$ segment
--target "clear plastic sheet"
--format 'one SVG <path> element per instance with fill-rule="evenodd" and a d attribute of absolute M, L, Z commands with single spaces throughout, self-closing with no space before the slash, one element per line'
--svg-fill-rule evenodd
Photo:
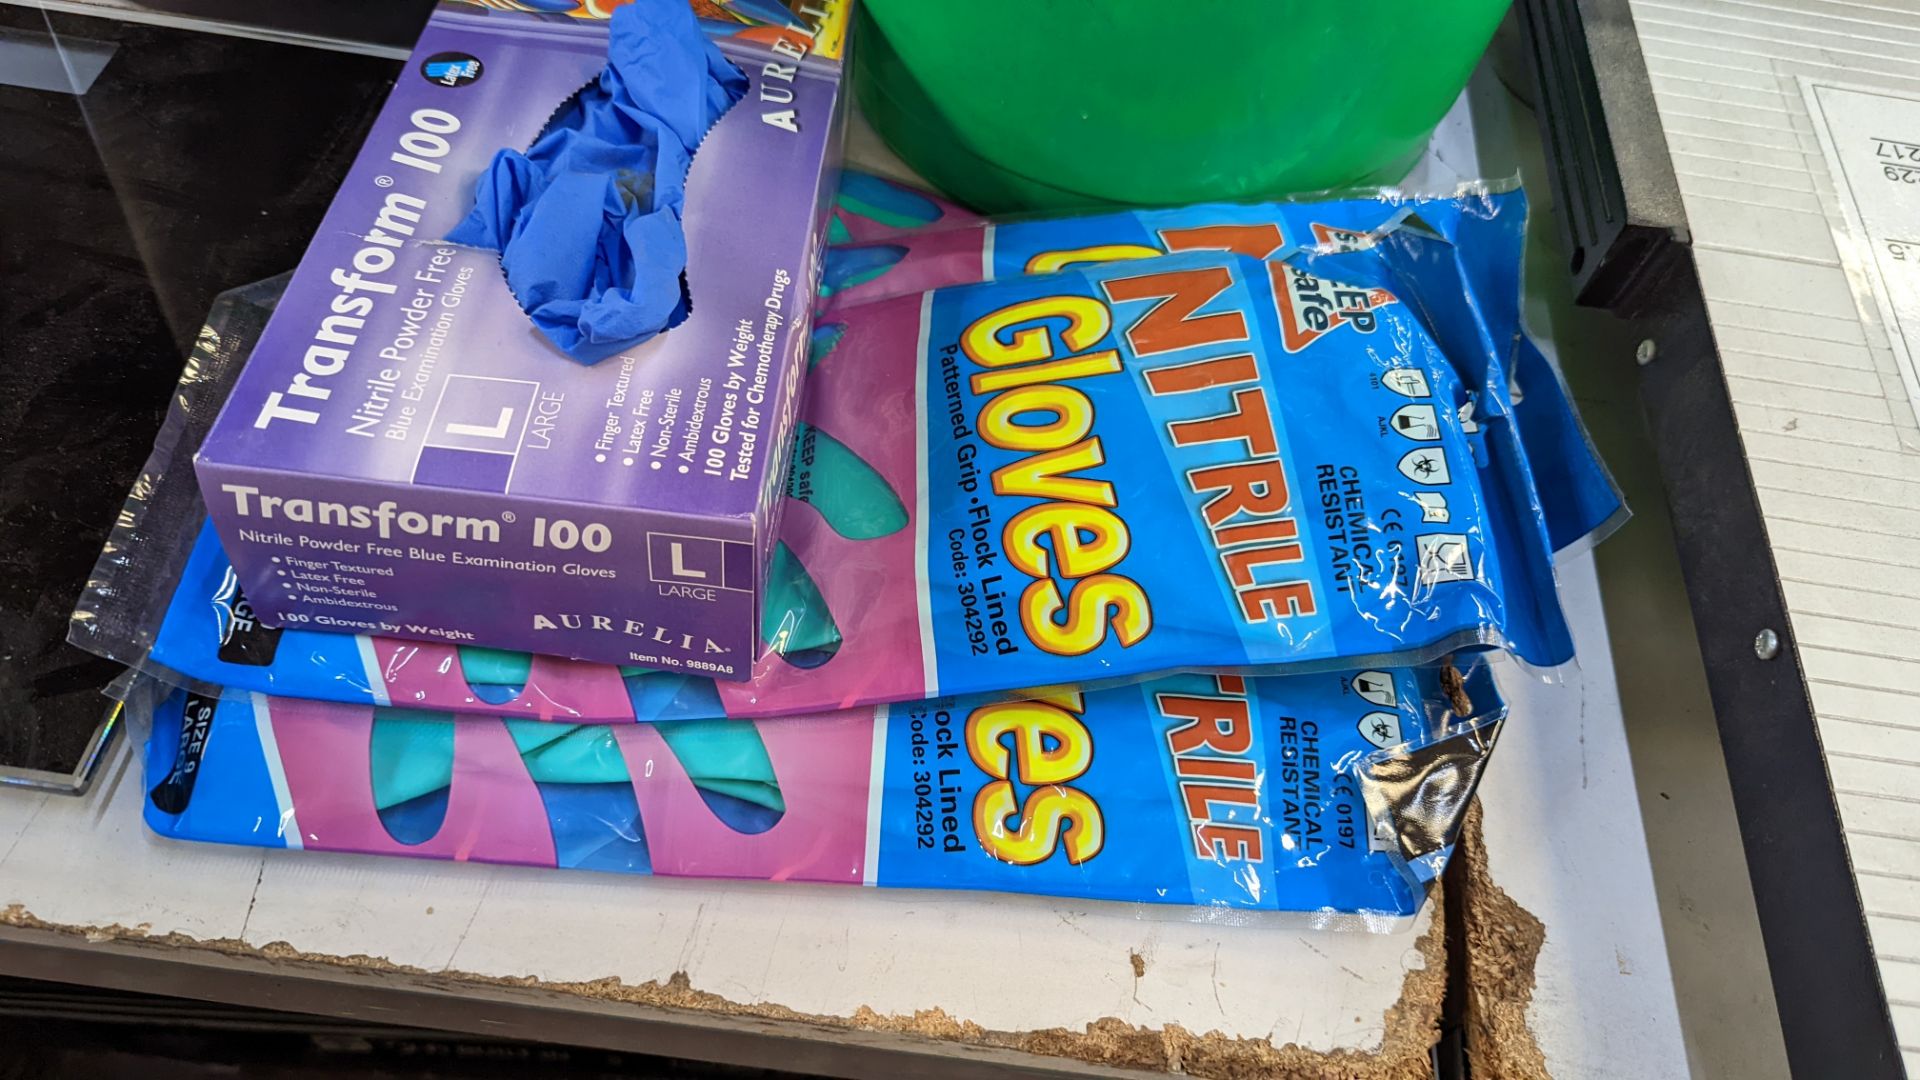
<path fill-rule="evenodd" d="M 78 647 L 178 685 L 205 684 L 191 675 L 170 670 L 150 656 L 204 516 L 190 459 L 220 409 L 290 276 L 284 274 L 223 293 L 216 299 L 188 357 L 152 451 L 131 488 L 77 604 L 69 626 L 68 640 Z"/>

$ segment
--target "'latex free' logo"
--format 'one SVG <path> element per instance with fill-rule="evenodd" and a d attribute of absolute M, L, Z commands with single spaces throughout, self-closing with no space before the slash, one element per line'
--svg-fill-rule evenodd
<path fill-rule="evenodd" d="M 461 87 L 476 80 L 482 75 L 482 63 L 477 57 L 461 52 L 444 52 L 435 54 L 424 61 L 421 68 L 422 76 L 430 82 L 447 87 Z"/>

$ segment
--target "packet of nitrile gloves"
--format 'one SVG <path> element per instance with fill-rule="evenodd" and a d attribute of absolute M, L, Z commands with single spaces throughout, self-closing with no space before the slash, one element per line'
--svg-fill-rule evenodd
<path fill-rule="evenodd" d="M 1366 248 L 1349 259 L 1377 262 L 1396 276 L 1395 290 L 1453 338 L 1450 348 L 1467 358 L 1488 417 L 1503 414 L 1497 402 L 1510 382 L 1526 395 L 1511 411 L 1533 473 L 1546 476 L 1541 495 L 1552 544 L 1562 548 L 1621 511 L 1618 500 L 1591 450 L 1552 369 L 1518 330 L 1517 276 L 1524 203 L 1518 193 L 1465 192 L 1453 199 L 1405 202 L 1386 197 L 1260 207 L 1217 207 L 1200 219 L 1143 212 L 1004 227 L 1017 241 L 999 251 L 1032 250 L 1022 261 L 1061 262 L 1097 249 L 1119 258 L 1158 243 L 1272 244 L 1271 232 L 1292 233 L 1320 248 Z M 687 718 L 723 714 L 754 716 L 879 700 L 871 687 L 835 690 L 839 696 L 792 701 L 781 695 L 718 692 L 705 679 L 465 646 L 266 627 L 253 617 L 214 538 L 203 534 L 158 635 L 150 637 L 154 659 L 204 682 L 293 696 L 588 722 Z M 879 473 L 827 432 L 802 424 L 799 467 L 788 491 L 837 519 L 837 530 L 857 538 L 879 538 L 907 526 L 907 510 Z M 782 656 L 781 666 L 818 667 L 836 651 L 842 631 L 792 546 L 779 543 L 764 605 L 763 639 Z M 326 579 L 353 567 L 308 558 L 287 572 Z M 816 334 L 816 356 L 831 352 L 843 328 L 829 318 Z M 829 370 L 813 378 L 816 396 L 831 400 L 841 393 Z M 1336 335 L 1369 336 L 1373 325 L 1358 320 L 1332 324 Z M 126 583 L 108 577 L 88 593 L 128 595 Z M 97 617 L 75 641 L 101 652 Z M 980 242 L 977 229 L 945 221 L 953 234 Z M 1511 352 L 1519 375 L 1501 375 L 1497 360 Z M 1419 228 L 1405 222 L 1410 207 L 1420 209 Z M 856 619 L 844 631 L 859 637 L 864 628 Z M 1142 223 L 1179 221 L 1162 230 Z M 1517 502 L 1532 498 L 1521 484 Z M 1296 342 L 1313 328 L 1295 329 Z M 891 273 L 873 285 L 900 280 Z"/>
<path fill-rule="evenodd" d="M 1080 898 L 1367 916 L 1375 928 L 1418 910 L 1425 887 L 1399 867 L 1399 799 L 1431 871 L 1455 826 L 1409 784 L 1370 790 L 1383 749 L 1395 760 L 1498 722 L 1505 710 L 1484 666 L 1468 666 L 1463 680 L 1450 669 L 1342 672 L 1269 679 L 1192 674 L 1095 692 L 1059 693 L 1028 701 L 936 701 L 765 721 L 603 726 L 541 724 L 251 696 L 203 697 L 177 692 L 159 709 L 146 750 L 147 824 L 160 835 L 177 839 L 641 873 L 1050 894 Z M 1434 788 L 1438 769 L 1419 767 Z"/>
<path fill-rule="evenodd" d="M 1516 614 L 1522 654 L 1543 664 L 1566 653 L 1543 540 L 1529 523 L 1530 488 L 1510 411 L 1498 401 L 1507 380 L 1461 320 L 1423 304 L 1382 304 L 1317 336 L 1297 327 L 1268 353 L 1288 360 L 1332 352 L 1333 358 L 1300 370 L 1331 383 L 1360 384 L 1392 408 L 1379 410 L 1366 392 L 1328 407 L 1294 440 L 1334 448 L 1340 432 L 1325 425 L 1345 408 L 1350 427 L 1395 450 L 1364 483 L 1358 470 L 1320 485 L 1318 522 L 1338 606 L 1323 608 L 1306 577 L 1270 595 L 1299 594 L 1317 610 L 1277 613 L 1269 630 L 1234 631 L 1234 607 L 1249 591 L 1270 552 L 1314 573 L 1314 534 L 1288 513 L 1271 522 L 1222 520 L 1218 579 L 1233 588 L 1211 612 L 1189 590 L 1178 597 L 1209 630 L 1178 629 L 1169 651 L 1109 644 L 1098 666 L 1074 667 L 1075 652 L 1050 652 L 1009 612 L 1008 576 L 989 572 L 953 584 L 934 578 L 922 603 L 946 602 L 949 614 L 923 622 L 972 640 L 941 650 L 931 689 L 924 653 L 905 654 L 922 621 L 893 599 L 913 585 L 911 506 L 899 481 L 915 437 L 898 403 L 870 392 L 886 383 L 887 334 L 902 340 L 915 332 L 905 327 L 852 335 L 839 320 L 822 326 L 822 355 L 788 493 L 809 506 L 787 514 L 780 580 L 798 582 L 766 616 L 766 626 L 789 628 L 747 686 L 711 688 L 701 680 L 457 646 L 285 631 L 285 654 L 244 643 L 283 636 L 230 617 L 235 585 L 210 537 L 203 539 L 155 650 L 155 659 L 205 681 L 299 696 L 583 721 L 670 719 L 704 715 L 763 716 L 951 692 L 989 693 L 1048 683 L 1134 677 L 1176 667 L 1319 662 L 1342 655 L 1416 655 L 1471 640 L 1496 641 Z M 964 502 L 927 502 L 929 516 L 948 515 L 934 536 L 965 529 L 961 553 L 992 571 L 1000 531 L 974 522 L 982 505 L 970 494 Z M 1374 527 L 1354 518 L 1353 492 L 1384 475 L 1392 501 L 1379 526 L 1380 551 L 1374 551 Z M 1413 319 L 1395 320 L 1410 307 L 1430 317 L 1470 359 L 1458 369 L 1439 356 Z M 1169 477 L 1160 446 L 1134 440 L 1128 450 L 1145 453 L 1118 474 L 1150 490 L 1153 476 Z M 1401 246 L 1376 248 L 1340 257 L 1386 284 Z M 969 459 L 952 465 L 957 491 L 983 490 Z M 1384 371 L 1374 340 L 1399 348 L 1412 366 Z M 1194 526 L 1183 524 L 1145 551 L 1175 552 Z M 1482 390 L 1463 420 L 1460 372 Z M 885 306 L 863 305 L 830 318 L 859 324 Z M 1262 271 L 1268 309 L 1279 315 L 1271 271 Z M 1293 531 L 1262 544 L 1253 526 Z M 1443 244 L 1408 236 L 1416 256 Z M 1148 526 L 1192 519 L 1162 510 Z M 1300 481 L 1279 468 L 1297 506 Z M 1124 277 L 1128 263 L 1096 271 Z M 328 574 L 328 567 L 298 567 L 293 572 Z M 896 316 L 918 300 L 892 301 Z M 850 610 L 867 613 L 861 620 L 833 616 Z M 1505 537 L 1485 526 L 1507 521 Z M 1456 536 L 1468 547 L 1442 550 Z"/>
<path fill-rule="evenodd" d="M 1410 294 L 1392 265 L 1368 251 L 1269 262 L 1230 253 L 1195 252 L 938 290 L 839 309 L 824 315 L 803 429 L 868 465 L 900 502 L 912 524 L 880 535 L 841 520 L 829 486 L 813 484 L 807 450 L 797 451 L 788 495 L 808 505 L 790 507 L 782 534 L 832 612 L 858 612 L 860 629 L 811 670 L 764 659 L 747 686 L 721 688 L 724 701 L 752 695 L 794 707 L 834 704 L 1082 682 L 1193 667 L 1265 667 L 1424 660 L 1466 645 L 1506 644 L 1532 664 L 1557 664 L 1571 654 L 1551 575 L 1551 552 L 1506 402 L 1486 389 L 1495 362 L 1484 343 Z M 1456 364 L 1434 335 L 1478 350 Z"/>

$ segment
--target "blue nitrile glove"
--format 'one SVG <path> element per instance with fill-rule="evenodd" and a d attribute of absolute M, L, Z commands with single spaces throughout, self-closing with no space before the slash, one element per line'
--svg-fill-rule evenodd
<path fill-rule="evenodd" d="M 714 123 L 746 92 L 747 80 L 700 32 L 685 0 L 637 0 L 612 15 L 607 68 L 557 113 L 526 153 L 503 148 L 479 181 L 473 212 L 447 236 L 451 242 L 498 250 L 509 287 L 539 330 L 568 356 L 591 364 L 642 342 L 684 320 L 691 308 L 683 278 L 687 255 L 681 224 L 687 173 L 694 150 Z"/>

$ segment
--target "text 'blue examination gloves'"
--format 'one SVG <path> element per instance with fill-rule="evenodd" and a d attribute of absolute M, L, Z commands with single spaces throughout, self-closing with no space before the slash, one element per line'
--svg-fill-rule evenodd
<path fill-rule="evenodd" d="M 684 281 L 687 253 L 682 224 L 687 174 L 695 149 L 713 124 L 746 93 L 747 79 L 702 35 L 685 0 L 639 0 L 615 11 L 609 27 L 608 66 L 560 110 L 527 152 L 503 148 L 479 181 L 473 212 L 447 236 L 451 242 L 498 250 L 509 287 L 542 334 L 568 356 L 592 364 L 647 340 L 684 320 L 691 308 Z"/>

